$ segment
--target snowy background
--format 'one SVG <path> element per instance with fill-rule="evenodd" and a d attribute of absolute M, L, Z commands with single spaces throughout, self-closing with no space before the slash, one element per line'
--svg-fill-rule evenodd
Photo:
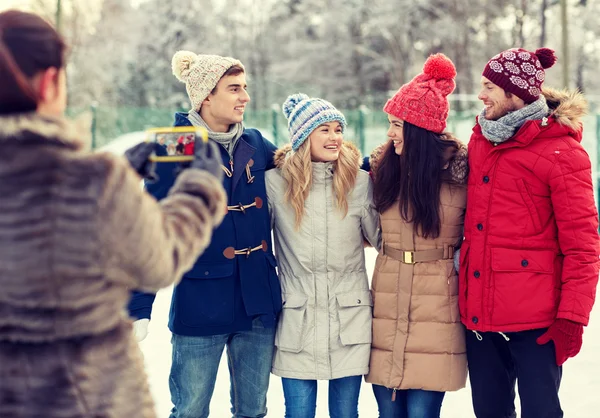
<path fill-rule="evenodd" d="M 543 46 L 555 49 L 560 60 L 547 74 L 547 85 L 565 86 L 563 72 L 567 71 L 569 86 L 581 88 L 588 96 L 600 94 L 600 79 L 596 76 L 600 62 L 600 0 L 567 0 L 568 52 L 562 48 L 562 1 L 552 0 L 260 0 L 104 0 L 0 0 L 0 10 L 12 6 L 38 12 L 54 23 L 57 19 L 57 6 L 61 4 L 59 28 L 69 43 L 68 65 L 69 105 L 85 109 L 95 102 L 102 108 L 118 108 L 122 115 L 137 107 L 147 110 L 187 108 L 186 88 L 172 76 L 171 59 L 175 51 L 183 49 L 201 53 L 236 57 L 243 62 L 249 75 L 250 110 L 255 113 L 269 109 L 273 103 L 281 104 L 287 95 L 300 91 L 313 96 L 324 97 L 341 109 L 350 110 L 363 106 L 379 110 L 390 94 L 420 71 L 425 60 L 431 53 L 442 52 L 453 60 L 457 68 L 456 95 L 476 95 L 483 67 L 489 58 L 510 47 L 523 47 L 532 51 Z"/>

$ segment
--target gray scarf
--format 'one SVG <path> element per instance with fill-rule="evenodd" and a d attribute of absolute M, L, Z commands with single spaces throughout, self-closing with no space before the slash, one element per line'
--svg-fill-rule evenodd
<path fill-rule="evenodd" d="M 483 109 L 479 117 L 478 122 L 486 139 L 494 143 L 502 143 L 514 136 L 518 129 L 529 120 L 540 120 L 549 115 L 549 110 L 545 98 L 542 94 L 538 100 L 518 110 L 511 112 L 497 120 L 489 120 L 485 119 L 485 109 Z"/>
<path fill-rule="evenodd" d="M 188 119 L 193 126 L 207 129 L 209 138 L 222 145 L 228 152 L 231 156 L 240 137 L 242 136 L 244 128 L 242 123 L 237 123 L 230 126 L 230 130 L 227 132 L 214 132 L 205 122 L 197 111 L 191 110 L 188 115 Z"/>

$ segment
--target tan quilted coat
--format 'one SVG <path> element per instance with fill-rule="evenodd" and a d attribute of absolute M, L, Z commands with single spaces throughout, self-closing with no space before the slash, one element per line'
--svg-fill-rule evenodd
<path fill-rule="evenodd" d="M 190 267 L 209 242 L 214 226 L 221 221 L 226 200 L 222 188 L 215 178 L 198 170 L 187 170 L 181 174 L 170 195 L 159 204 L 141 190 L 139 177 L 123 157 L 85 152 L 78 132 L 67 121 L 46 119 L 35 114 L 0 116 L 0 418 L 150 418 L 155 416 L 139 349 L 132 335 L 131 322 L 125 311 L 131 289 L 155 291 L 175 281 Z M 184 189 L 202 197 L 210 204 L 189 194 Z"/>
<path fill-rule="evenodd" d="M 370 361 L 370 371 L 366 378 L 367 382 L 395 389 L 421 389 L 435 391 L 455 391 L 466 385 L 467 369 L 464 329 L 461 324 L 458 306 L 458 280 L 452 259 L 406 264 L 380 253 L 377 258 L 372 283 L 372 291 L 374 303 L 373 337 Z M 425 239 L 413 233 L 413 224 L 402 220 L 398 206 L 394 206 L 380 215 L 383 243 L 399 250 L 425 250 L 454 246 L 462 241 L 466 193 L 466 152 L 463 147 L 450 167 L 454 178 L 463 185 L 457 186 L 443 185 L 441 189 L 441 233 L 437 239 Z M 372 170 L 376 173 L 379 154 L 377 150 L 371 158 Z"/>

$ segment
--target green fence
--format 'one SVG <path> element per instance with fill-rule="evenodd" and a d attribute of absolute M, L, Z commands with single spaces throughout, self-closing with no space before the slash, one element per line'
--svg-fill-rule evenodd
<path fill-rule="evenodd" d="M 108 144 L 123 135 L 134 132 L 140 132 L 152 127 L 172 126 L 175 110 L 160 108 L 112 107 L 92 106 L 87 109 L 69 109 L 69 115 L 74 116 L 85 111 L 92 112 L 92 148 L 98 148 Z M 363 106 L 357 109 L 343 111 L 348 121 L 348 128 L 344 138 L 355 143 L 364 155 L 368 155 L 373 148 L 386 140 L 387 120 L 387 115 L 379 109 L 372 110 Z M 255 111 L 250 110 L 246 112 L 244 122 L 247 127 L 254 127 L 260 129 L 263 134 L 277 145 L 281 146 L 288 141 L 287 122 L 278 105 L 270 109 Z M 600 141 L 600 114 L 594 114 L 586 119 L 584 123 L 584 140 L 583 144 L 590 155 L 595 168 L 600 160 L 600 149 L 597 145 Z M 447 129 L 452 132 L 459 138 L 466 142 L 470 136 L 475 117 L 475 112 L 471 111 L 463 112 L 450 112 Z"/>
<path fill-rule="evenodd" d="M 92 112 L 92 148 L 98 148 L 107 144 L 125 134 L 142 131 L 152 127 L 172 126 L 175 109 L 121 107 L 117 108 L 92 106 L 88 109 L 69 109 L 70 116 L 75 116 L 84 111 Z M 385 141 L 388 122 L 386 114 L 379 110 L 372 110 L 365 107 L 357 109 L 344 111 L 348 124 L 348 129 L 344 138 L 354 142 L 365 155 L 377 145 Z M 287 122 L 278 106 L 271 109 L 246 112 L 244 122 L 247 127 L 259 128 L 264 135 L 278 146 L 283 145 L 288 139 Z M 458 133 L 465 121 L 472 123 L 475 115 L 471 112 L 451 114 L 448 127 L 453 132 Z"/>

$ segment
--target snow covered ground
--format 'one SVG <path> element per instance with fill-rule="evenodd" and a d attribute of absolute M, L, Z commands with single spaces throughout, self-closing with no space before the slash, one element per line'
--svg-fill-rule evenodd
<path fill-rule="evenodd" d="M 106 151 L 117 154 L 122 154 L 129 148 L 145 140 L 145 132 L 133 132 L 121 136 L 112 141 L 106 145 L 98 149 L 99 152 Z"/>
<path fill-rule="evenodd" d="M 573 359 L 568 360 L 565 366 L 560 394 L 566 418 L 597 418 L 600 414 L 600 307 L 595 308 L 588 328 L 584 332 L 584 343 L 581 353 Z M 167 320 L 172 288 L 168 288 L 159 292 L 154 305 L 149 336 L 139 344 L 145 357 L 146 369 L 159 418 L 168 418 L 171 406 L 168 384 L 168 376 L 171 360 L 170 332 L 167 327 Z M 230 417 L 229 376 L 225 356 L 223 356 L 211 405 L 211 417 L 220 418 Z M 443 404 L 441 418 L 474 418 L 470 397 L 469 387 L 460 391 L 447 394 Z M 272 374 L 268 396 L 268 416 L 282 418 L 284 414 L 284 403 L 280 378 Z M 377 407 L 370 384 L 363 383 L 359 403 L 359 413 L 362 418 L 374 418 L 378 416 Z M 327 405 L 327 382 L 320 382 L 318 397 L 317 418 L 328 418 Z M 373 249 L 367 249 L 367 270 L 372 272 L 377 254 Z"/>
<path fill-rule="evenodd" d="M 592 314 L 590 325 L 585 331 L 583 349 L 576 358 L 568 360 L 564 368 L 560 395 L 566 418 L 595 418 L 600 416 L 600 307 L 597 306 Z M 167 327 L 167 320 L 172 288 L 167 288 L 158 293 L 154 306 L 149 336 L 139 345 L 145 357 L 146 369 L 159 418 L 168 418 L 171 406 L 168 384 L 168 376 L 171 360 L 170 332 Z M 211 417 L 220 418 L 230 418 L 229 379 L 225 356 L 223 356 L 211 405 Z M 441 418 L 474 418 L 470 397 L 469 387 L 460 391 L 446 394 L 442 410 Z M 284 403 L 280 379 L 272 375 L 268 397 L 268 417 L 284 417 Z M 362 418 L 374 418 L 378 416 L 376 403 L 370 385 L 363 383 L 359 404 L 359 413 Z M 128 148 L 143 140 L 144 136 L 140 131 L 123 136 L 101 149 L 119 154 Z M 587 124 L 583 143 L 591 158 L 593 167 L 597 167 L 596 155 L 595 120 Z M 324 381 L 319 387 L 318 398 L 317 417 L 327 417 L 327 385 Z M 376 253 L 370 248 L 367 252 L 367 269 L 372 272 L 375 261 Z"/>

